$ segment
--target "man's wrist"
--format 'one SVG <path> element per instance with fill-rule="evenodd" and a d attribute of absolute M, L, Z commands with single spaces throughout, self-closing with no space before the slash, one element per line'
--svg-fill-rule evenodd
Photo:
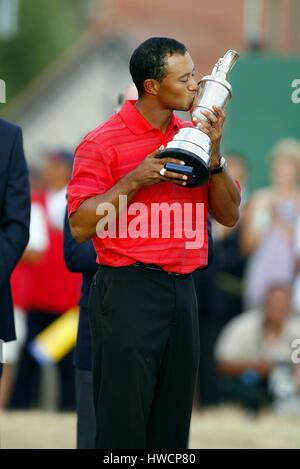
<path fill-rule="evenodd" d="M 218 153 L 214 154 L 212 154 L 210 160 L 209 164 L 209 168 L 210 170 L 218 168 L 220 165 L 221 159 L 221 155 Z"/>
<path fill-rule="evenodd" d="M 210 175 L 218 174 L 224 172 L 226 168 L 227 164 L 225 159 L 224 157 L 220 157 L 219 162 L 220 163 L 216 166 L 212 166 L 210 165 L 209 169 Z"/>

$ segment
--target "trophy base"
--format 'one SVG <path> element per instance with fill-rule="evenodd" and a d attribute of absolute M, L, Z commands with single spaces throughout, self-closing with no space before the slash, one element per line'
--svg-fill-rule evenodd
<path fill-rule="evenodd" d="M 166 148 L 159 153 L 159 158 L 169 157 L 184 161 L 186 165 L 191 166 L 194 168 L 192 181 L 187 183 L 186 187 L 191 187 L 189 188 L 197 187 L 203 185 L 207 183 L 209 178 L 209 169 L 207 164 L 201 159 L 193 153 L 189 151 L 182 148 Z"/>

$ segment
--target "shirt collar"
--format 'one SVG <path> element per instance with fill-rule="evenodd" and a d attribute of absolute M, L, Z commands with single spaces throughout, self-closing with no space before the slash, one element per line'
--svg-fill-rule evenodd
<path fill-rule="evenodd" d="M 126 126 L 136 135 L 140 135 L 152 130 L 159 130 L 151 125 L 141 114 L 135 107 L 134 105 L 136 101 L 134 100 L 127 100 L 119 112 L 119 114 Z M 173 112 L 169 126 L 166 133 L 167 133 L 172 129 L 179 130 L 180 126 L 179 125 L 179 118 L 174 115 Z"/>

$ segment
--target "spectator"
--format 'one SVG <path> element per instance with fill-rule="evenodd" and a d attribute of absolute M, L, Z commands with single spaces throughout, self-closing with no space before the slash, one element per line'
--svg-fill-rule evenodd
<path fill-rule="evenodd" d="M 64 253 L 66 265 L 71 272 L 78 272 L 83 273 L 80 303 L 80 312 L 77 339 L 74 358 L 75 368 L 75 383 L 76 397 L 77 419 L 77 449 L 90 449 L 94 448 L 95 434 L 95 415 L 93 399 L 92 374 L 92 365 L 91 336 L 87 310 L 89 292 L 93 277 L 97 270 L 96 253 L 91 240 L 79 245 L 73 238 L 70 229 L 67 214 L 65 218 L 64 237 Z"/>
<path fill-rule="evenodd" d="M 231 321 L 222 332 L 216 345 L 216 356 L 219 369 L 222 375 L 221 386 L 225 400 L 236 402 L 257 411 L 265 402 L 270 402 L 270 398 L 277 399 L 279 396 L 274 384 L 274 373 L 279 366 L 284 366 L 293 372 L 287 377 L 294 382 L 294 389 L 299 399 L 298 372 L 297 367 L 293 367 L 291 356 L 292 350 L 291 345 L 294 339 L 300 337 L 300 318 L 291 315 L 290 306 L 290 286 L 282 285 L 274 285 L 268 289 L 262 308 L 253 309 L 246 312 Z"/>
<path fill-rule="evenodd" d="M 298 185 L 300 170 L 300 142 L 294 139 L 284 139 L 274 146 L 271 155 L 271 186 L 256 192 L 252 197 L 245 212 L 242 228 L 242 245 L 244 253 L 251 256 L 247 270 L 245 285 L 245 299 L 248 307 L 255 307 L 260 305 L 269 286 L 275 283 L 292 283 L 296 267 L 295 256 L 295 227 L 300 211 L 300 194 Z M 274 268 L 274 261 L 276 257 L 276 268 Z"/>
<path fill-rule="evenodd" d="M 39 204 L 31 203 L 31 226 L 40 226 L 40 229 L 36 229 L 34 233 L 31 234 L 29 242 L 21 260 L 13 271 L 11 278 L 11 287 L 17 340 L 4 345 L 6 363 L 3 374 L 0 404 L 0 408 L 5 408 L 10 400 L 14 376 L 26 335 L 26 315 L 28 291 L 28 276 L 30 267 L 30 263 L 35 261 L 34 257 L 30 258 L 29 253 L 34 252 L 36 253 L 45 249 L 45 244 L 46 234 L 43 228 L 43 211 Z M 42 184 L 40 172 L 35 167 L 29 167 L 29 180 L 31 193 L 31 197 L 35 199 L 35 194 L 40 193 L 42 189 Z"/>
<path fill-rule="evenodd" d="M 205 271 L 201 270 L 193 272 L 199 307 L 200 358 L 198 378 L 197 398 L 201 407 L 215 405 L 219 402 L 219 397 L 217 384 L 218 380 L 218 373 L 214 354 L 215 344 L 218 336 L 223 327 L 234 317 L 238 315 L 243 311 L 242 284 L 246 260 L 240 248 L 240 223 L 233 228 L 226 227 L 213 220 L 214 251 L 212 262 Z M 239 181 L 241 188 L 241 194 L 243 205 L 246 201 L 247 167 L 242 156 L 236 153 L 231 153 L 226 156 L 229 172 L 234 179 Z M 241 218 L 243 213 L 243 209 L 241 209 Z"/>
<path fill-rule="evenodd" d="M 80 304 L 80 313 L 77 340 L 74 359 L 75 367 L 75 382 L 77 414 L 77 449 L 84 449 L 94 448 L 95 434 L 95 413 L 93 399 L 91 336 L 87 311 L 89 291 L 91 286 L 93 275 L 97 272 L 98 265 L 96 262 L 96 253 L 91 240 L 81 244 L 77 243 L 72 236 L 70 229 L 67 213 L 65 217 L 64 234 L 64 254 L 66 265 L 70 271 L 82 273 L 82 282 Z M 127 99 L 137 99 L 137 91 L 135 85 L 133 83 L 118 96 L 118 108 L 123 105 Z"/>
<path fill-rule="evenodd" d="M 73 157 L 70 152 L 63 150 L 58 150 L 48 154 L 45 166 L 43 170 L 43 178 L 46 189 L 45 193 L 35 195 L 32 200 L 34 217 L 30 226 L 30 241 L 28 249 L 24 255 L 24 259 L 31 265 L 27 272 L 28 285 L 27 300 L 27 335 L 21 356 L 12 398 L 10 404 L 10 408 L 29 409 L 33 403 L 38 389 L 36 385 L 41 371 L 40 366 L 32 356 L 30 352 L 30 344 L 36 335 L 52 323 L 61 314 L 78 303 L 80 289 L 80 276 L 69 272 L 65 265 L 63 255 L 63 229 L 66 198 L 66 187 L 71 176 Z M 58 409 L 63 410 L 70 410 L 75 408 L 74 375 L 71 352 L 58 363 L 60 394 Z"/>
<path fill-rule="evenodd" d="M 0 136 L 1 148 L 0 171 L 0 299 L 1 303 L 0 322 L 0 383 L 1 381 L 3 363 L 3 350 L 2 346 L 4 342 L 16 340 L 13 311 L 13 306 L 10 285 L 10 277 L 20 258 L 27 244 L 29 235 L 30 207 L 30 197 L 28 176 L 28 172 L 25 160 L 22 141 L 22 134 L 20 128 L 12 124 L 0 119 Z"/>

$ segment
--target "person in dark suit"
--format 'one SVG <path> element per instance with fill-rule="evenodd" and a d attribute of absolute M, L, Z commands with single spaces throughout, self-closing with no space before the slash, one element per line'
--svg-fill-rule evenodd
<path fill-rule="evenodd" d="M 30 194 L 28 172 L 23 149 L 22 137 L 22 133 L 20 128 L 10 123 L 0 119 L 0 343 L 16 340 L 13 311 L 13 306 L 10 285 L 10 276 L 13 270 L 20 259 L 29 239 L 30 207 Z M 0 379 L 2 372 L 2 365 L 0 362 Z"/>
<path fill-rule="evenodd" d="M 92 361 L 91 336 L 88 315 L 87 311 L 89 292 L 93 277 L 97 270 L 98 266 L 96 262 L 96 253 L 91 240 L 87 241 L 86 243 L 80 244 L 75 241 L 71 233 L 68 217 L 66 212 L 64 227 L 64 256 L 66 265 L 71 272 L 78 272 L 82 273 L 82 284 L 80 302 L 80 312 L 76 346 L 74 355 L 76 399 L 77 413 L 77 449 L 94 449 L 96 421 L 93 399 L 92 370 Z"/>
<path fill-rule="evenodd" d="M 64 224 L 64 257 L 67 268 L 72 272 L 78 272 L 82 273 L 82 280 L 81 295 L 79 304 L 80 308 L 80 312 L 77 339 L 74 356 L 75 374 L 75 383 L 77 414 L 77 449 L 89 449 L 94 448 L 94 444 L 96 427 L 96 420 L 93 399 L 92 368 L 92 354 L 91 335 L 87 309 L 88 305 L 89 292 L 92 282 L 94 274 L 97 272 L 98 266 L 96 262 L 96 253 L 91 240 L 81 244 L 77 243 L 72 236 L 67 213 L 66 214 Z M 117 104 L 116 113 L 127 99 L 136 99 L 137 95 L 137 91 L 135 86 L 132 82 L 124 91 L 119 94 Z"/>

